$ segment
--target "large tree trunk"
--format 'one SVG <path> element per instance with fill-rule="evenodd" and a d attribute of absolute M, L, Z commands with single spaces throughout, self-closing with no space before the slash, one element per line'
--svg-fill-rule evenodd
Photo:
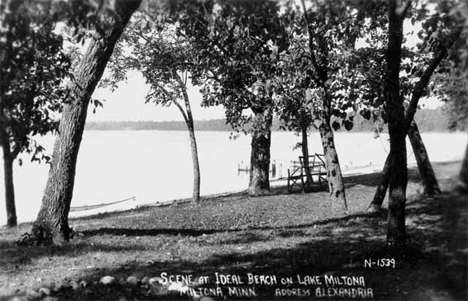
<path fill-rule="evenodd" d="M 347 212 L 347 206 L 344 182 L 334 140 L 334 134 L 330 124 L 330 96 L 326 92 L 324 102 L 324 107 L 321 118 L 322 119 L 319 128 L 325 159 L 329 189 L 329 192 L 332 197 L 333 203 L 333 207 L 336 209 L 341 209 L 345 212 Z"/>
<path fill-rule="evenodd" d="M 401 130 L 401 125 L 400 127 L 396 125 L 392 126 L 389 123 L 390 143 L 390 150 L 391 154 L 394 158 L 394 162 L 390 167 L 389 190 L 388 222 L 387 227 L 387 243 L 391 246 L 401 246 L 405 244 L 406 239 L 405 216 L 406 193 L 407 179 L 407 159 L 405 137 Z M 394 111 L 395 117 L 395 124 L 403 119 L 403 110 L 399 115 L 396 106 L 394 110 L 386 110 L 389 112 Z"/>
<path fill-rule="evenodd" d="M 111 4 L 115 12 L 112 16 L 112 21 L 101 28 L 99 32 L 95 32 L 83 57 L 74 72 L 74 80 L 70 85 L 70 100 L 64 106 L 59 128 L 59 134 L 54 145 L 53 158 L 40 210 L 32 230 L 32 237 L 39 243 L 47 243 L 61 244 L 68 241 L 72 232 L 68 224 L 68 216 L 73 193 L 75 171 L 77 158 L 86 119 L 89 101 L 102 75 L 116 43 L 133 13 L 139 5 L 142 0 L 117 0 Z"/>
<path fill-rule="evenodd" d="M 17 226 L 17 221 L 15 201 L 15 197 L 13 175 L 13 164 L 15 157 L 11 150 L 9 140 L 7 134 L 4 129 L 0 129 L 0 142 L 2 146 L 3 153 L 4 167 L 4 173 L 5 195 L 6 208 L 7 218 L 7 227 L 13 227 Z"/>
<path fill-rule="evenodd" d="M 256 130 L 252 133 L 251 148 L 250 173 L 248 193 L 252 196 L 268 194 L 270 192 L 269 173 L 270 157 L 271 135 L 272 115 L 269 111 L 262 113 L 256 113 L 254 117 L 254 124 L 263 124 L 262 129 Z"/>
<path fill-rule="evenodd" d="M 390 166 L 389 193 L 389 202 L 387 232 L 387 245 L 394 247 L 404 246 L 406 239 L 405 214 L 407 175 L 407 160 L 406 149 L 403 98 L 400 94 L 399 80 L 399 76 L 401 60 L 401 47 L 403 36 L 403 20 L 410 2 L 402 3 L 396 0 L 389 0 L 389 37 L 386 56 L 387 67 L 384 90 L 385 94 L 385 109 L 388 119 L 388 124 L 390 140 L 390 156 L 393 156 L 394 160 Z"/>
<path fill-rule="evenodd" d="M 431 196 L 441 193 L 439 186 L 425 147 L 416 123 L 413 121 L 407 133 L 416 159 L 419 172 L 423 182 L 424 192 L 426 195 Z M 391 163 L 392 158 L 390 154 L 387 157 L 374 197 L 367 211 L 370 212 L 380 212 L 387 190 L 389 184 L 390 172 L 389 168 L 393 164 Z"/>

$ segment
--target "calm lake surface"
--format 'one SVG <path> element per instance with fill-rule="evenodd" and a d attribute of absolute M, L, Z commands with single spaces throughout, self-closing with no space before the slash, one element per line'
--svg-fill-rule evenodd
<path fill-rule="evenodd" d="M 78 159 L 75 186 L 72 207 L 108 203 L 135 197 L 135 200 L 87 211 L 72 212 L 71 217 L 108 211 L 127 209 L 146 204 L 151 204 L 189 197 L 192 191 L 193 176 L 190 146 L 187 131 L 85 131 Z M 229 138 L 230 132 L 197 132 L 201 175 L 201 194 L 205 195 L 244 190 L 248 184 L 248 173 L 238 172 L 238 165 L 249 162 L 250 150 L 250 136 L 241 135 L 235 140 Z M 384 134 L 375 140 L 373 133 L 335 133 L 335 140 L 342 168 L 347 173 L 380 170 L 389 151 L 388 136 Z M 38 212 L 48 173 L 49 168 L 46 164 L 31 163 L 29 157 L 24 154 L 22 167 L 15 163 L 14 175 L 18 221 L 22 222 L 34 220 Z M 463 157 L 468 137 L 465 133 L 427 133 L 422 135 L 432 162 L 457 160 Z M 301 138 L 290 132 L 274 132 L 272 136 L 271 159 L 275 161 L 277 172 L 273 180 L 286 175 L 291 160 L 298 160 L 300 149 L 292 150 Z M 4 199 L 3 161 L 0 167 L 0 226 L 6 223 Z M 312 133 L 309 137 L 310 153 L 323 153 L 319 133 Z M 53 136 L 39 139 L 51 154 L 54 140 Z M 411 166 L 416 163 L 408 141 L 408 159 Z"/>

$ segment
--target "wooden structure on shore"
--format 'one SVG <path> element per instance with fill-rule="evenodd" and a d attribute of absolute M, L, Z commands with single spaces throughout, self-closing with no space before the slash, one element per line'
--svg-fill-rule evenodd
<path fill-rule="evenodd" d="M 272 160 L 270 164 L 270 173 L 273 178 L 280 178 L 282 177 L 282 165 L 281 163 L 279 164 L 276 163 L 276 160 Z M 237 165 L 238 174 L 242 173 L 240 172 L 244 172 L 246 173 L 250 171 L 250 166 L 242 161 Z"/>
<path fill-rule="evenodd" d="M 287 188 L 289 193 L 292 193 L 294 186 L 298 186 L 303 193 L 306 189 L 306 186 L 310 186 L 314 181 L 314 177 L 318 183 L 321 190 L 322 188 L 322 182 L 327 182 L 327 171 L 323 154 L 315 154 L 307 157 L 309 158 L 305 161 L 303 156 L 299 156 L 299 161 L 291 161 L 292 164 L 288 171 Z M 308 165 L 304 162 L 308 160 Z"/>

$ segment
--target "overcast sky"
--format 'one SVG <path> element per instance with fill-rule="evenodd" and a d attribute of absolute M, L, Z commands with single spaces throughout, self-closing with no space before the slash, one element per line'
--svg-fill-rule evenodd
<path fill-rule="evenodd" d="M 97 88 L 93 95 L 93 99 L 104 100 L 104 108 L 97 108 L 96 113 L 93 113 L 94 106 L 90 105 L 87 120 L 92 121 L 170 121 L 174 120 L 179 121 L 184 121 L 180 112 L 175 106 L 167 107 L 157 106 L 151 103 L 145 104 L 145 97 L 149 88 L 140 72 L 128 72 L 128 83 L 121 83 L 118 89 L 113 93 L 108 89 Z M 223 107 L 216 107 L 204 108 L 200 106 L 202 98 L 198 88 L 190 86 L 189 91 L 194 120 L 221 119 L 225 117 Z"/>
<path fill-rule="evenodd" d="M 104 108 L 97 108 L 96 113 L 93 113 L 94 106 L 90 105 L 87 121 L 179 121 L 184 121 L 180 112 L 175 106 L 167 107 L 157 106 L 151 103 L 145 104 L 145 97 L 149 89 L 142 75 L 136 72 L 129 73 L 127 83 L 121 83 L 118 90 L 113 93 L 108 89 L 96 89 L 93 98 L 100 100 L 104 99 Z M 200 106 L 202 98 L 198 88 L 191 86 L 189 92 L 194 120 L 220 119 L 225 118 L 224 110 L 222 106 L 205 108 Z M 436 99 L 421 99 L 420 103 L 425 108 L 433 108 L 440 106 L 441 102 Z"/>

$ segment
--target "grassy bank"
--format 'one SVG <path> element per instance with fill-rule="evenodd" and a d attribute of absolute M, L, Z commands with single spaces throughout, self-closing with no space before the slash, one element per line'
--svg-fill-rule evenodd
<path fill-rule="evenodd" d="M 168 206 L 142 208 L 125 212 L 111 213 L 70 220 L 76 235 L 69 245 L 62 247 L 18 246 L 16 242 L 22 234 L 30 230 L 31 224 L 22 224 L 15 230 L 0 229 L 0 298 L 7 300 L 13 295 L 64 300 L 145 300 L 162 299 L 203 300 L 197 292 L 205 293 L 215 300 L 296 300 L 329 299 L 348 300 L 346 293 L 361 292 L 354 297 L 381 300 L 467 300 L 467 197 L 449 194 L 461 163 L 435 164 L 436 174 L 445 193 L 435 198 L 422 198 L 418 193 L 420 186 L 417 170 L 409 170 L 407 222 L 409 247 L 404 255 L 390 254 L 385 250 L 386 214 L 368 215 L 365 211 L 375 191 L 378 174 L 361 175 L 346 178 L 349 215 L 333 212 L 327 192 L 287 194 L 285 187 L 275 188 L 272 195 L 252 198 L 242 193 L 204 199 L 202 205 L 194 207 L 187 203 L 178 203 Z M 166 275 L 179 275 L 179 289 L 186 293 L 170 291 L 178 287 L 165 285 Z M 105 276 L 115 277 L 108 285 L 98 282 Z M 375 262 L 372 267 L 365 267 L 365 260 Z M 229 282 L 218 286 L 215 280 Z M 288 285 L 281 284 L 281 280 L 293 282 Z M 187 285 L 194 289 L 187 292 Z"/>

